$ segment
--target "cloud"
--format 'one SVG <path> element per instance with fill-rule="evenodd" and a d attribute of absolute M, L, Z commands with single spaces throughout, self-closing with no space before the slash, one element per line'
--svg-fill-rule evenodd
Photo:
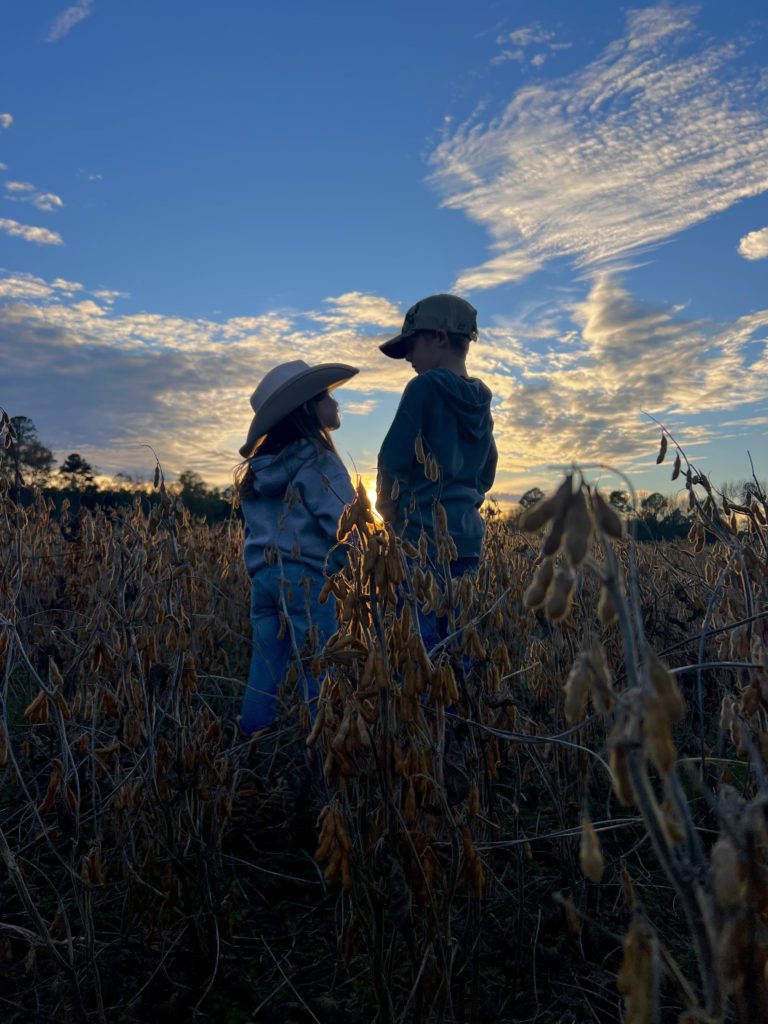
<path fill-rule="evenodd" d="M 72 294 L 83 290 L 84 286 L 78 282 L 72 282 L 61 278 L 57 278 L 51 282 L 51 288 L 65 293 L 66 294 Z"/>
<path fill-rule="evenodd" d="M 42 299 L 50 297 L 53 293 L 55 281 L 51 286 L 41 279 L 28 275 L 17 274 L 0 280 L 0 299 Z"/>
<path fill-rule="evenodd" d="M 506 49 L 494 56 L 491 60 L 491 64 L 499 64 L 511 61 L 522 63 L 525 59 L 525 52 L 521 49 L 512 50 Z"/>
<path fill-rule="evenodd" d="M 100 289 L 92 292 L 93 296 L 106 304 L 112 304 L 118 298 L 128 298 L 130 297 L 129 293 L 114 290 Z"/>
<path fill-rule="evenodd" d="M 385 298 L 357 292 L 349 292 L 336 297 L 327 298 L 323 300 L 332 310 L 327 322 L 342 322 L 350 324 L 370 325 L 386 328 L 401 326 L 403 317 L 398 308 Z"/>
<path fill-rule="evenodd" d="M 29 182 L 17 181 L 6 181 L 4 184 L 7 194 L 5 198 L 13 201 L 30 203 L 43 212 L 50 212 L 60 209 L 64 206 L 63 200 L 57 195 L 53 193 L 43 193 L 38 191 L 35 185 Z"/>
<path fill-rule="evenodd" d="M 519 89 L 499 115 L 488 118 L 483 111 L 448 132 L 432 155 L 432 182 L 442 195 L 443 205 L 463 212 L 490 232 L 493 253 L 482 265 L 462 271 L 455 287 L 461 290 L 486 288 L 523 278 L 553 259 L 567 257 L 580 266 L 604 263 L 669 238 L 744 199 L 768 191 L 768 164 L 763 157 L 768 145 L 768 80 L 748 65 L 742 48 L 731 42 L 702 44 L 694 30 L 692 8 L 659 7 L 628 12 L 626 33 L 588 65 L 566 76 Z"/>
<path fill-rule="evenodd" d="M 67 8 L 57 16 L 51 24 L 45 37 L 46 42 L 55 42 L 65 37 L 75 25 L 87 18 L 92 12 L 93 0 L 78 0 L 78 2 Z"/>
<path fill-rule="evenodd" d="M 52 193 L 44 193 L 36 196 L 32 201 L 33 205 L 38 209 L 42 211 L 49 212 L 63 207 L 63 201 L 59 196 Z"/>
<path fill-rule="evenodd" d="M 0 162 L 0 171 L 9 169 L 8 168 L 7 165 L 4 163 Z"/>
<path fill-rule="evenodd" d="M 32 243 L 48 245 L 63 245 L 63 239 L 58 233 L 39 227 L 26 225 L 7 218 L 0 218 L 0 230 L 12 237 L 19 237 Z"/>
<path fill-rule="evenodd" d="M 768 227 L 759 230 L 751 232 L 740 239 L 738 250 L 740 255 L 749 260 L 754 260 L 768 258 Z"/>
<path fill-rule="evenodd" d="M 0 129 L 7 129 L 11 127 L 14 121 L 13 117 L 10 113 L 4 112 L 0 114 Z"/>
<path fill-rule="evenodd" d="M 316 362 L 336 359 L 361 367 L 349 411 L 340 391 L 343 412 L 350 411 L 350 418 L 367 414 L 388 393 L 392 403 L 411 375 L 408 367 L 383 358 L 376 347 L 381 338 L 376 322 L 393 316 L 402 321 L 396 306 L 379 297 L 356 293 L 334 298 L 318 310 L 290 313 L 275 311 L 217 322 L 143 312 L 117 316 L 106 301 L 83 300 L 83 288 L 59 279 L 49 285 L 40 279 L 27 281 L 17 274 L 0 282 L 0 363 L 3 367 L 2 400 L 32 416 L 44 437 L 58 449 L 88 451 L 104 473 L 118 470 L 146 471 L 146 452 L 139 445 L 147 440 L 157 448 L 170 474 L 192 465 L 213 482 L 224 482 L 235 461 L 251 415 L 248 399 L 257 381 L 276 363 L 297 357 Z M 356 451 L 356 436 L 345 440 L 344 425 L 339 435 L 340 450 Z M 347 305 L 350 318 L 341 323 L 339 309 Z M 364 459 L 360 468 L 372 473 L 375 468 Z"/>
<path fill-rule="evenodd" d="M 103 471 L 147 472 L 147 454 L 141 443 L 153 443 L 170 475 L 192 466 L 213 483 L 226 482 L 251 416 L 248 398 L 257 381 L 276 363 L 298 357 L 314 363 L 334 359 L 361 367 L 351 387 L 339 390 L 343 419 L 338 444 L 365 476 L 373 474 L 379 437 L 371 437 L 361 419 L 376 410 L 377 422 L 385 421 L 412 373 L 401 361 L 385 360 L 378 351 L 379 325 L 360 325 L 360 319 L 397 306 L 382 297 L 347 292 L 350 320 L 328 322 L 327 306 L 333 304 L 339 318 L 339 296 L 316 311 L 274 311 L 217 322 L 147 313 L 120 315 L 80 283 L 15 274 L 0 279 L 0 404 L 34 419 L 43 437 L 59 451 L 80 450 Z M 724 414 L 734 431 L 752 429 L 764 414 L 768 390 L 768 308 L 724 324 L 686 319 L 677 308 L 641 303 L 618 279 L 602 273 L 578 300 L 546 312 L 536 309 L 486 328 L 470 352 L 470 368 L 492 388 L 500 465 L 498 493 L 514 493 L 551 478 L 550 466 L 600 460 L 637 473 L 653 462 L 658 429 L 643 413 L 654 413 L 692 450 L 721 439 Z"/>
<path fill-rule="evenodd" d="M 376 399 L 371 398 L 362 401 L 354 402 L 345 402 L 343 409 L 345 415 L 369 415 L 379 404 Z"/>
<path fill-rule="evenodd" d="M 554 33 L 549 30 L 544 29 L 538 22 L 532 25 L 520 28 L 498 38 L 497 42 L 507 42 L 520 47 L 526 47 L 531 45 L 544 43 L 553 38 Z"/>

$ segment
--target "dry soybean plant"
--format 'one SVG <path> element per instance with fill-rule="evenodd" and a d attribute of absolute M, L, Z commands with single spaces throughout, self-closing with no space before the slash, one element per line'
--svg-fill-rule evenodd
<path fill-rule="evenodd" d="M 439 500 L 434 507 L 435 548 L 402 540 L 377 519 L 361 486 L 338 526 L 348 565 L 326 582 L 323 598 L 336 600 L 338 632 L 290 672 L 283 697 L 281 749 L 240 741 L 234 719 L 248 667 L 248 587 L 237 520 L 211 527 L 193 520 L 157 474 L 155 501 L 120 510 L 54 509 L 42 494 L 23 507 L 12 484 L 0 494 L 0 889 L 0 1003 L 16 1020 L 260 1020 L 260 1007 L 292 1020 L 627 1022 L 631 1024 L 746 1024 L 768 1018 L 766 827 L 768 744 L 768 513 L 759 485 L 742 505 L 723 497 L 665 433 L 659 459 L 674 451 L 673 478 L 688 496 L 691 532 L 682 544 L 641 544 L 589 479 L 593 467 L 573 467 L 554 491 L 512 524 L 491 509 L 479 570 L 452 580 L 453 546 Z M 284 814 L 265 766 L 286 751 L 312 782 L 312 794 L 294 807 L 309 837 L 265 827 Z M 302 668 L 324 681 L 311 718 L 295 695 Z M 439 493 L 440 469 L 421 444 L 416 454 Z M 296 909 L 301 926 L 285 928 L 269 902 Z M 323 971 L 290 971 L 290 957 L 324 964 Z M 271 883 L 257 892 L 250 870 Z M 7 418 L 0 433 L 14 445 Z"/>
<path fill-rule="evenodd" d="M 230 894 L 221 856 L 240 774 L 230 750 L 233 734 L 221 681 L 244 673 L 245 610 L 227 596 L 233 575 L 242 586 L 237 524 L 209 528 L 195 525 L 158 479 L 159 501 L 147 514 L 138 498 L 131 510 L 109 513 L 72 510 L 65 502 L 57 519 L 43 495 L 27 508 L 12 501 L 6 484 L 0 496 L 0 528 L 5 539 L 0 554 L 0 856 L 4 865 L 0 922 L 0 955 L 5 962 L 6 991 L 18 994 L 8 1004 L 26 1018 L 108 1019 L 115 1005 L 130 1019 L 141 1019 L 143 1004 L 162 990 L 164 1000 L 175 986 L 201 1000 L 214 977 L 223 930 L 227 928 Z"/>

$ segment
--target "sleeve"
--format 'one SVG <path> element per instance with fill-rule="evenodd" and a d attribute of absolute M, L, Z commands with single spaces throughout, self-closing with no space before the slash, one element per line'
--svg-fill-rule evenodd
<path fill-rule="evenodd" d="M 478 480 L 479 486 L 483 493 L 487 494 L 493 484 L 495 477 L 498 459 L 497 449 L 494 438 L 491 436 L 490 448 L 484 464 L 481 469 Z"/>
<path fill-rule="evenodd" d="M 395 520 L 400 498 L 392 499 L 391 495 L 394 483 L 398 480 L 402 495 L 410 478 L 414 460 L 416 438 L 424 428 L 431 385 L 425 376 L 420 376 L 409 382 L 405 389 L 390 428 L 383 441 L 378 458 L 378 492 L 376 508 L 387 523 Z"/>
<path fill-rule="evenodd" d="M 355 493 L 348 471 L 339 458 L 333 454 L 325 458 L 315 460 L 303 470 L 300 483 L 304 503 L 308 510 L 317 518 L 321 530 L 331 541 L 335 543 L 339 519 L 345 505 L 352 503 Z"/>

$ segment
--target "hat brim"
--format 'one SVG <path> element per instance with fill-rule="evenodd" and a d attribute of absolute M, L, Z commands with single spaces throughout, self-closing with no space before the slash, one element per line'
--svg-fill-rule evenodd
<path fill-rule="evenodd" d="M 243 458 L 249 457 L 256 443 L 284 418 L 307 401 L 324 391 L 330 391 L 342 385 L 359 373 L 359 369 L 346 364 L 328 363 L 313 367 L 286 382 L 272 394 L 252 420 L 245 443 L 238 449 Z"/>
<path fill-rule="evenodd" d="M 385 355 L 394 359 L 402 359 L 406 356 L 411 338 L 415 332 L 410 330 L 409 332 L 402 332 L 395 337 L 379 345 L 380 351 Z"/>

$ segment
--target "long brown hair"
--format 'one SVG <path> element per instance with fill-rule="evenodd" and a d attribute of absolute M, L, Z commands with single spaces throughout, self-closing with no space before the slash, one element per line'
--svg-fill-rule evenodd
<path fill-rule="evenodd" d="M 233 475 L 234 480 L 233 501 L 234 507 L 238 507 L 245 492 L 252 487 L 254 475 L 250 463 L 251 458 L 261 455 L 278 454 L 291 444 L 301 440 L 308 440 L 320 451 L 324 450 L 337 454 L 329 430 L 321 425 L 317 412 L 317 403 L 328 393 L 323 391 L 294 410 L 272 427 L 270 431 L 255 443 L 250 453 L 236 468 Z"/>

